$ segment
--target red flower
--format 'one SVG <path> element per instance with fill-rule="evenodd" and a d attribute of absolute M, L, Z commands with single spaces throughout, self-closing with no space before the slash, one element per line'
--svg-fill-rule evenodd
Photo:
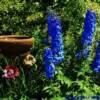
<path fill-rule="evenodd" d="M 19 76 L 19 69 L 16 67 L 11 65 L 7 65 L 7 67 L 6 65 L 3 71 L 5 73 L 1 76 L 4 78 L 11 79 L 13 79 Z"/>

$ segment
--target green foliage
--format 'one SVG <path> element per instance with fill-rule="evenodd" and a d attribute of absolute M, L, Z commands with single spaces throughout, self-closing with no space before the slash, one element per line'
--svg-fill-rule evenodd
<path fill-rule="evenodd" d="M 48 98 L 51 98 L 51 100 L 62 100 L 67 96 L 83 96 L 100 95 L 100 80 L 99 75 L 95 75 L 89 65 L 90 65 L 95 55 L 95 50 L 97 46 L 97 41 L 99 40 L 100 26 L 99 21 L 100 23 L 100 11 L 99 0 L 45 0 L 0 0 L 0 34 L 3 35 L 12 34 L 33 36 L 36 40 L 35 45 L 31 48 L 31 52 L 35 57 L 37 61 L 35 65 L 34 64 L 32 70 L 31 68 L 32 74 L 31 72 L 32 79 L 25 75 L 22 62 L 19 56 L 19 60 L 16 62 L 16 66 L 19 66 L 20 70 L 20 77 L 15 79 L 16 80 L 8 80 L 1 78 L 0 81 L 0 98 L 7 98 L 7 100 L 30 100 L 39 99 L 48 100 Z M 47 37 L 47 33 L 46 14 L 47 8 L 48 6 L 57 11 L 61 17 L 63 30 L 63 36 L 64 44 L 65 58 L 64 62 L 60 63 L 56 68 L 57 72 L 54 80 L 47 80 L 45 77 L 44 69 L 43 56 L 44 48 L 49 45 L 43 42 L 43 38 Z M 80 44 L 81 34 L 83 30 L 83 25 L 85 13 L 87 9 L 92 7 L 96 11 L 97 17 L 97 29 L 95 35 L 94 41 L 91 52 L 90 57 L 86 60 L 82 59 L 78 61 L 75 57 L 75 52 L 81 47 Z M 2 72 L 2 67 L 6 65 L 7 64 L 6 59 L 8 58 L 0 58 L 0 75 Z M 34 67 L 37 66 L 37 69 Z"/>

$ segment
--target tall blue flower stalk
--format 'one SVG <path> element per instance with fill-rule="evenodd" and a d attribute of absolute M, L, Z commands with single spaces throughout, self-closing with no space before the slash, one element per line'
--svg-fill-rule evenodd
<path fill-rule="evenodd" d="M 91 65 L 92 68 L 95 73 L 96 73 L 100 72 L 100 39 L 99 42 L 98 46 L 96 50 L 96 55 L 92 64 Z"/>
<path fill-rule="evenodd" d="M 95 12 L 91 11 L 92 10 L 87 10 L 86 16 L 84 20 L 84 30 L 82 34 L 82 38 L 81 42 L 83 49 L 75 55 L 77 56 L 75 57 L 80 58 L 82 57 L 87 58 L 89 55 L 90 49 L 92 44 L 95 30 L 96 26 L 96 16 Z"/>
<path fill-rule="evenodd" d="M 52 54 L 52 60 L 53 58 L 52 62 L 53 66 L 57 65 L 58 63 L 64 60 L 64 50 L 62 49 L 64 49 L 62 37 L 62 33 L 61 20 L 60 19 L 55 12 L 51 11 L 48 13 L 47 19 L 48 29 L 48 33 L 51 38 L 51 42 L 50 49 L 52 51 L 50 51 Z M 48 65 L 48 63 L 49 62 L 45 61 L 46 64 L 44 65 Z M 49 68 L 51 66 L 48 66 L 48 70 Z M 46 56 L 48 56 L 47 54 Z"/>
<path fill-rule="evenodd" d="M 60 62 L 64 60 L 64 50 L 62 49 L 64 49 L 62 36 L 62 32 L 61 21 L 59 17 L 58 17 L 56 13 L 51 11 L 52 12 L 49 12 L 47 20 L 48 22 L 48 32 L 51 38 L 51 49 L 54 57 L 54 61 L 53 61 L 56 66 L 59 62 Z"/>

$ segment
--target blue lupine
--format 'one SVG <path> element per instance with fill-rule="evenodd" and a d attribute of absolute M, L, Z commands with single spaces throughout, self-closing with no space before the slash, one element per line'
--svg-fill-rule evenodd
<path fill-rule="evenodd" d="M 96 50 L 96 55 L 92 64 L 91 65 L 92 68 L 95 73 L 100 72 L 100 39 L 99 42 L 98 46 Z"/>
<path fill-rule="evenodd" d="M 76 53 L 76 55 L 74 55 L 78 58 L 82 58 L 81 57 L 87 58 L 89 54 L 90 50 L 90 47 L 93 41 L 93 38 L 94 34 L 93 33 L 95 32 L 96 24 L 96 15 L 93 11 L 89 10 L 87 10 L 86 16 L 84 22 L 84 30 L 82 34 L 82 38 L 81 42 L 82 44 L 83 50 L 79 51 L 81 52 Z M 86 54 L 85 52 L 86 50 Z"/>
<path fill-rule="evenodd" d="M 44 55 L 44 61 L 45 67 L 46 77 L 49 79 L 53 78 L 55 73 L 55 65 L 53 63 L 53 57 L 51 49 L 47 48 L 45 48 Z"/>

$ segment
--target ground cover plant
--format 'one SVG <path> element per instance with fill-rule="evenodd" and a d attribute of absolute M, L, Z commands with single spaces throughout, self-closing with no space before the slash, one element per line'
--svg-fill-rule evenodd
<path fill-rule="evenodd" d="M 36 99 L 41 100 L 49 100 L 47 99 L 56 100 L 63 100 L 67 96 L 73 97 L 74 96 L 100 96 L 100 73 L 94 73 L 99 71 L 93 67 L 99 68 L 99 52 L 100 47 L 99 41 L 100 37 L 99 32 L 100 34 L 100 1 L 98 0 L 0 0 L 0 35 L 8 35 L 12 34 L 19 35 L 25 35 L 35 37 L 35 43 L 30 50 L 31 54 L 34 55 L 35 59 L 36 59 L 36 63 L 32 65 L 32 66 L 29 71 L 28 69 L 28 73 L 27 75 L 24 71 L 25 67 L 20 56 L 18 56 L 14 65 L 15 67 L 16 65 L 19 69 L 19 77 L 17 77 L 13 79 L 7 79 L 2 77 L 3 71 L 2 73 L 2 69 L 8 64 L 6 63 L 13 63 L 11 58 L 6 57 L 2 57 L 2 55 L 0 55 L 0 99 L 3 100 L 16 100 L 32 100 Z M 55 71 L 50 76 L 44 74 L 46 70 L 45 66 L 44 51 L 49 49 L 47 48 L 50 47 L 51 42 L 50 40 L 53 36 L 48 31 L 48 19 L 47 21 L 49 11 L 52 10 L 57 13 L 61 21 L 62 32 L 62 35 L 60 39 L 62 40 L 61 45 L 63 45 L 64 46 L 63 51 L 64 59 L 60 62 L 55 65 L 54 62 L 55 67 L 53 67 Z M 81 44 L 82 34 L 84 30 L 84 20 L 86 16 L 87 10 L 91 10 L 91 9 L 95 12 L 96 16 L 96 29 L 93 33 L 93 40 L 90 48 L 90 45 L 89 47 L 90 51 L 88 57 L 84 58 L 85 57 L 81 57 L 79 60 L 76 56 L 76 53 L 81 51 L 83 48 Z M 53 42 L 56 42 L 54 41 L 53 40 L 52 45 L 53 47 Z M 45 76 L 47 76 L 51 79 L 49 79 Z M 51 77 L 54 76 L 53 80 Z M 93 69 L 95 69 L 95 72 L 94 71 Z"/>

